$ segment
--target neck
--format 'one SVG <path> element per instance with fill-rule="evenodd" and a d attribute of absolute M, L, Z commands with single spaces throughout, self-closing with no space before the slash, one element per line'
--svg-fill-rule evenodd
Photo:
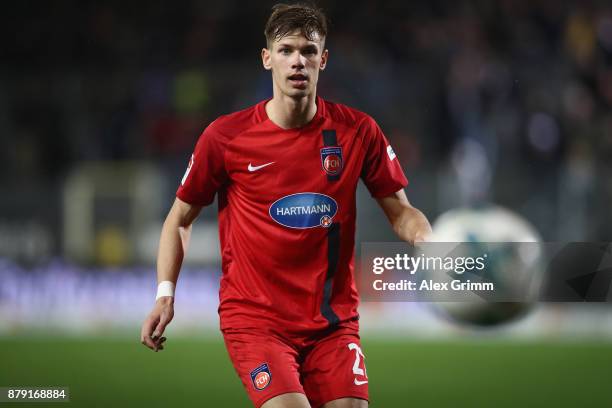
<path fill-rule="evenodd" d="M 270 120 L 278 126 L 284 129 L 289 129 L 302 127 L 310 122 L 317 112 L 316 99 L 316 95 L 311 95 L 300 98 L 294 98 L 284 95 L 280 95 L 275 92 L 274 97 L 265 105 L 266 112 Z"/>

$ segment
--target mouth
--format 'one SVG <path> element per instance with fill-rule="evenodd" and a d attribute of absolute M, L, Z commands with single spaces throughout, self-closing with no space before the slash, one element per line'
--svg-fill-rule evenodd
<path fill-rule="evenodd" d="M 308 79 L 308 77 L 306 75 L 302 74 L 294 74 L 288 77 L 288 79 L 292 81 L 307 81 Z"/>
<path fill-rule="evenodd" d="M 300 89 L 303 90 L 307 88 L 308 77 L 306 75 L 302 74 L 294 74 L 290 76 L 289 75 L 288 79 L 292 87 L 296 89 Z"/>

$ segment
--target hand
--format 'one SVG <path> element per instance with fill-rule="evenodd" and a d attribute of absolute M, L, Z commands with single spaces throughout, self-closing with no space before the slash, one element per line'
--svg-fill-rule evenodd
<path fill-rule="evenodd" d="M 432 229 L 425 215 L 419 210 L 410 204 L 403 189 L 402 189 L 387 197 L 377 198 L 377 201 L 385 213 L 398 237 L 411 245 L 427 242 L 431 239 Z"/>
<path fill-rule="evenodd" d="M 168 296 L 158 298 L 152 311 L 143 323 L 141 333 L 141 343 L 156 352 L 163 349 L 163 343 L 167 340 L 162 335 L 166 327 L 171 321 L 174 315 L 174 298 L 169 296 Z"/>
<path fill-rule="evenodd" d="M 416 246 L 421 243 L 425 243 L 431 241 L 432 237 L 432 229 L 429 222 L 422 212 L 415 208 L 412 208 L 408 218 L 409 220 L 406 226 L 406 232 L 408 236 L 407 240 L 411 245 Z"/>
<path fill-rule="evenodd" d="M 432 229 L 429 223 L 425 218 L 417 224 L 414 231 L 413 245 L 416 245 L 420 243 L 425 243 L 431 241 L 433 233 L 432 234 Z"/>

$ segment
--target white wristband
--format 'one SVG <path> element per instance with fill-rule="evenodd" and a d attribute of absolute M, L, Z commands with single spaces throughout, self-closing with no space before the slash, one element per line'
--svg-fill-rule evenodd
<path fill-rule="evenodd" d="M 160 297 L 171 296 L 169 297 L 174 297 L 175 288 L 175 284 L 173 282 L 169 281 L 163 281 L 159 283 L 157 291 L 156 299 L 157 301 Z"/>

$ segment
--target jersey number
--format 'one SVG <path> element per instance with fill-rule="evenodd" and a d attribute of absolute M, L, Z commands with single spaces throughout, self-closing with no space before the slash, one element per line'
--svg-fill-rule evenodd
<path fill-rule="evenodd" d="M 355 351 L 355 361 L 353 367 L 353 374 L 358 375 L 363 375 L 367 380 L 367 373 L 365 367 L 365 362 L 364 360 L 363 369 L 359 367 L 362 358 L 365 360 L 365 356 L 364 355 L 360 347 L 355 343 L 351 343 L 347 345 L 350 351 Z"/>

